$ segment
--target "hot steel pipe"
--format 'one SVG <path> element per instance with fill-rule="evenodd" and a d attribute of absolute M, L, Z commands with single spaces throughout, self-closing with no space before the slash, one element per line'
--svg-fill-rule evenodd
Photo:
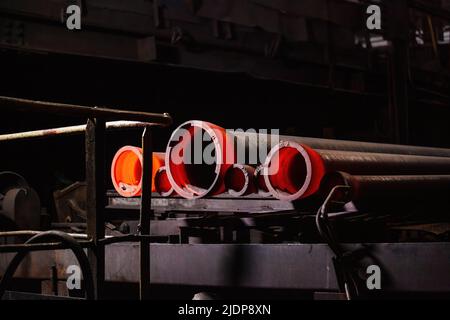
<path fill-rule="evenodd" d="M 170 197 L 174 192 L 174 191 L 171 185 L 167 174 L 167 170 L 165 166 L 161 166 L 157 171 L 155 175 L 154 182 L 155 180 L 155 190 L 163 197 Z"/>
<path fill-rule="evenodd" d="M 271 140 L 279 137 L 254 133 L 240 133 L 230 132 L 212 123 L 194 120 L 184 123 L 174 131 L 166 149 L 166 166 L 170 182 L 175 191 L 184 198 L 192 199 L 226 192 L 225 179 L 225 173 L 235 163 L 255 166 L 263 162 L 272 145 L 277 144 Z"/>
<path fill-rule="evenodd" d="M 248 165 L 235 164 L 226 171 L 225 177 L 225 185 L 228 190 L 228 192 L 231 196 L 236 197 L 245 196 L 256 192 L 257 188 L 256 187 L 254 178 L 255 168 Z"/>
<path fill-rule="evenodd" d="M 185 198 L 190 199 L 200 198 L 209 195 L 223 194 L 226 190 L 224 179 L 226 171 L 235 163 L 235 155 L 231 139 L 224 129 L 208 122 L 200 121 L 188 121 L 177 128 L 173 133 L 169 141 L 166 151 L 166 156 L 165 160 L 167 173 L 170 183 L 177 194 Z"/>
<path fill-rule="evenodd" d="M 291 142 L 282 142 L 272 149 L 266 160 L 267 175 L 264 176 L 266 184 L 273 195 L 279 199 L 291 201 L 306 197 L 316 193 L 319 189 L 321 181 L 325 174 L 334 171 L 343 171 L 357 175 L 441 175 L 450 174 L 450 158 L 442 157 L 436 157 L 359 152 L 327 150 L 314 150 L 308 146 L 289 141 Z"/>
<path fill-rule="evenodd" d="M 142 156 L 142 148 L 131 146 L 124 146 L 116 152 L 111 165 L 111 178 L 115 189 L 122 197 L 131 197 L 140 196 L 142 192 L 142 165 L 143 161 Z M 156 191 L 154 180 L 157 170 L 162 166 L 164 166 L 164 160 L 165 156 L 164 153 L 155 153 L 151 156 L 153 157 L 152 178 L 152 192 Z"/>
<path fill-rule="evenodd" d="M 257 186 L 258 194 L 259 195 L 263 197 L 268 197 L 272 195 L 267 186 L 265 182 L 264 175 L 264 165 L 260 165 L 256 167 L 254 174 L 255 185 Z"/>
<path fill-rule="evenodd" d="M 226 191 L 224 179 L 226 171 L 235 163 L 257 166 L 268 161 L 260 155 L 269 153 L 268 150 L 273 150 L 272 146 L 276 146 L 280 140 L 299 145 L 304 145 L 315 149 L 353 151 L 363 153 L 371 152 L 381 154 L 418 155 L 440 157 L 450 157 L 450 150 L 446 149 L 371 143 L 285 136 L 280 136 L 243 132 L 228 132 L 224 129 L 214 124 L 202 121 L 188 121 L 174 131 L 166 149 L 166 164 L 169 181 L 176 192 L 185 198 L 190 199 L 219 194 Z M 309 164 L 300 157 L 295 155 L 299 152 L 290 152 L 282 151 L 287 155 L 283 159 L 288 165 L 281 168 L 285 173 L 290 170 L 289 179 L 280 180 L 280 184 L 285 184 L 282 189 L 287 189 L 290 194 L 302 194 L 307 190 L 299 190 L 299 184 L 303 178 L 301 171 L 311 174 L 311 168 L 304 168 Z M 212 160 L 208 162 L 203 161 L 206 153 Z M 321 162 L 320 156 L 310 156 L 318 161 Z M 298 166 L 289 164 L 297 162 Z M 287 199 L 297 198 L 297 195 Z M 299 171 L 297 175 L 294 171 Z"/>

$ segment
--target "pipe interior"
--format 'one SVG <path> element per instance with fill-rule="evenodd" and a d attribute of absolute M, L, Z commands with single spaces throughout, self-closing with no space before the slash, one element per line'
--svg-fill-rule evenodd
<path fill-rule="evenodd" d="M 156 188 L 159 193 L 165 193 L 169 192 L 172 188 L 170 182 L 168 178 L 167 172 L 164 168 L 163 170 L 160 170 L 155 176 L 155 182 Z"/>
<path fill-rule="evenodd" d="M 307 174 L 307 166 L 305 160 L 300 152 L 295 148 L 289 146 L 287 147 L 281 147 L 274 155 L 269 164 L 269 180 L 272 187 L 282 195 L 285 194 L 292 195 L 300 191 L 304 185 Z"/>
<path fill-rule="evenodd" d="M 129 185 L 137 185 L 140 183 L 142 172 L 142 168 L 140 160 L 138 156 L 133 152 L 129 150 L 126 150 L 119 155 L 115 164 L 114 172 L 115 174 L 115 179 L 118 185 L 122 184 Z M 125 188 L 123 185 L 121 188 Z"/>
<path fill-rule="evenodd" d="M 216 170 L 217 165 L 216 150 L 216 145 L 211 151 L 212 138 L 207 131 L 199 127 L 189 125 L 186 132 L 179 141 L 172 145 L 171 153 L 169 163 L 172 176 L 177 186 L 199 195 L 207 192 L 213 185 L 217 179 L 218 173 Z M 212 152 L 205 152 L 212 157 L 213 161 L 206 163 L 203 157 L 206 148 Z M 176 151 L 182 158 L 182 163 L 176 164 L 173 160 L 175 155 L 172 154 Z M 180 149 L 173 148 L 178 145 Z"/>
<path fill-rule="evenodd" d="M 225 177 L 225 183 L 228 189 L 235 190 L 233 191 L 240 192 L 245 186 L 247 181 L 246 176 L 242 169 L 238 167 L 231 167 L 230 170 L 229 168 Z"/>

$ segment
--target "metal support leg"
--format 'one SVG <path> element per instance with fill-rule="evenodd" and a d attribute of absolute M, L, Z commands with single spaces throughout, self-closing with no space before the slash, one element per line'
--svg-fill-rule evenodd
<path fill-rule="evenodd" d="M 94 280 L 95 294 L 95 299 L 101 299 L 103 292 L 103 288 L 105 276 L 105 255 L 104 246 L 98 242 L 105 237 L 105 225 L 104 209 L 106 204 L 105 189 L 105 121 L 97 118 L 88 120 L 86 130 L 86 170 L 87 192 L 87 234 L 92 239 L 94 244 L 93 248 L 88 250 L 88 255 L 92 270 Z"/>
<path fill-rule="evenodd" d="M 140 234 L 146 236 L 150 234 L 150 219 L 152 215 L 151 205 L 152 167 L 153 166 L 152 159 L 152 137 L 150 128 L 148 126 L 144 131 L 142 137 L 143 172 L 142 175 L 142 190 L 140 214 Z M 142 237 L 140 244 L 140 299 L 142 300 L 149 299 L 150 275 L 150 250 L 148 237 Z"/>
<path fill-rule="evenodd" d="M 398 0 L 389 2 L 389 9 L 392 26 L 389 31 L 392 44 L 392 48 L 390 60 L 389 91 L 390 105 L 389 109 L 393 140 L 396 143 L 409 144 L 409 81 L 408 77 L 409 69 L 409 50 L 408 46 L 409 36 L 409 25 L 408 4 L 407 0 Z"/>

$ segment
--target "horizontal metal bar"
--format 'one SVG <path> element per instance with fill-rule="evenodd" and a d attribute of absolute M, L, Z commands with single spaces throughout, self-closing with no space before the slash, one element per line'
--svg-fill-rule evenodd
<path fill-rule="evenodd" d="M 34 236 L 43 233 L 43 231 L 27 230 L 21 230 L 17 231 L 8 231 L 0 232 L 0 237 L 5 237 L 24 236 Z M 68 235 L 76 239 L 89 239 L 89 238 L 86 234 L 72 233 L 68 233 Z"/>
<path fill-rule="evenodd" d="M 62 115 L 87 117 L 96 118 L 103 118 L 121 120 L 142 121 L 154 125 L 167 126 L 172 124 L 172 117 L 167 113 L 161 114 L 136 111 L 129 111 L 97 107 L 92 107 L 68 104 L 49 102 L 37 101 L 25 99 L 2 96 L 0 96 L 0 107 L 5 108 L 9 108 L 18 111 L 32 111 L 52 113 Z"/>
<path fill-rule="evenodd" d="M 162 197 L 156 195 L 152 197 L 152 208 L 156 211 L 170 211 L 197 214 L 200 212 L 222 212 L 245 213 L 267 213 L 294 210 L 293 204 L 289 202 L 283 202 L 273 198 L 259 198 L 251 195 L 239 198 L 227 198 L 224 196 L 219 196 L 211 198 L 188 200 L 178 197 Z M 141 198 L 123 198 L 109 194 L 108 204 L 107 209 L 113 209 L 119 211 L 129 209 L 138 210 L 141 202 Z"/>
<path fill-rule="evenodd" d="M 223 287 L 269 289 L 284 289 L 326 291 L 338 291 L 332 259 L 333 255 L 326 244 L 249 244 L 245 245 L 219 244 L 198 244 L 194 245 L 164 244 L 150 244 L 150 280 L 152 284 L 183 285 L 195 287 Z M 345 244 L 346 249 L 352 250 L 364 247 L 367 251 L 366 257 L 361 261 L 362 265 L 376 264 L 381 268 L 382 292 L 437 293 L 450 292 L 450 243 L 379 243 L 377 244 Z M 139 243 L 118 243 L 105 247 L 106 263 L 105 277 L 107 281 L 137 283 L 139 279 Z M 67 276 L 64 266 L 77 263 L 69 250 L 55 252 L 53 251 L 31 253 L 17 270 L 16 277 L 39 279 L 48 278 L 48 263 L 55 263 L 59 266 L 58 277 L 64 280 Z M 3 271 L 14 254 L 1 254 L 0 259 L 0 276 Z"/>
<path fill-rule="evenodd" d="M 110 245 L 115 243 L 130 242 L 138 242 L 142 240 L 143 239 L 148 239 L 148 241 L 157 242 L 167 242 L 168 238 L 167 236 L 156 236 L 144 235 L 128 234 L 130 235 L 119 236 L 107 237 L 103 239 L 99 240 L 99 244 L 104 245 Z"/>
<path fill-rule="evenodd" d="M 56 300 L 68 300 L 79 301 L 84 300 L 86 299 L 76 297 L 60 296 L 42 294 L 23 292 L 10 291 L 6 291 L 4 295 L 2 300 Z"/>
<path fill-rule="evenodd" d="M 53 243 L 47 243 L 25 244 L 12 244 L 0 245 L 0 253 L 24 252 L 39 251 L 58 250 L 62 250 L 69 249 L 69 247 L 59 242 Z M 80 241 L 79 244 L 84 248 L 90 247 L 93 243 L 89 241 Z"/>
<path fill-rule="evenodd" d="M 15 133 L 7 134 L 0 134 L 0 141 L 12 141 L 32 139 L 43 138 L 47 137 L 60 136 L 71 135 L 76 134 L 80 134 L 84 133 L 86 129 L 86 125 L 74 125 L 76 126 L 71 126 L 55 128 L 38 130 Z M 114 121 L 106 123 L 106 130 L 116 130 L 136 128 L 140 128 L 151 125 L 151 124 L 143 122 L 131 121 Z"/>
<path fill-rule="evenodd" d="M 292 244 L 206 245 L 174 245 L 152 244 L 150 248 L 151 252 L 151 284 L 186 285 L 190 286 L 264 288 L 291 289 L 325 291 L 334 291 L 338 289 L 332 258 L 333 254 L 326 244 Z M 365 267 L 374 264 L 381 268 L 382 292 L 450 292 L 450 243 L 386 243 L 384 244 L 353 244 L 345 245 L 346 249 L 354 250 L 364 248 L 368 253 L 361 261 L 361 273 L 366 271 Z"/>

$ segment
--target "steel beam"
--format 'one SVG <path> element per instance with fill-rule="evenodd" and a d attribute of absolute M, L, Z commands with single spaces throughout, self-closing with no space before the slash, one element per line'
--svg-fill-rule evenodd
<path fill-rule="evenodd" d="M 321 244 L 248 244 L 244 245 L 212 244 L 181 245 L 177 244 L 150 244 L 150 278 L 151 284 L 184 285 L 195 287 L 225 287 L 267 289 L 282 289 L 328 291 L 337 291 L 338 287 L 331 259 L 333 255 L 328 246 Z M 367 248 L 366 257 L 362 261 L 362 265 L 377 264 L 381 267 L 382 287 L 381 293 L 407 292 L 412 293 L 450 293 L 450 243 L 379 243 L 375 244 L 353 244 L 344 246 L 349 249 Z M 105 277 L 107 281 L 139 283 L 139 243 L 118 243 L 106 247 L 106 270 Z M 56 262 L 59 277 L 63 279 L 67 276 L 63 267 L 76 262 L 73 256 L 68 250 L 58 252 L 32 252 L 25 260 L 16 273 L 16 277 L 42 279 L 49 279 L 49 266 Z M 1 254 L 0 259 L 0 275 L 4 272 L 6 265 L 14 254 Z"/>
<path fill-rule="evenodd" d="M 100 299 L 103 293 L 103 286 L 105 279 L 105 256 L 104 247 L 99 241 L 105 237 L 105 220 L 104 211 L 106 204 L 104 182 L 105 184 L 105 121 L 98 119 L 89 119 L 87 123 L 86 134 L 86 170 L 87 192 L 87 234 L 93 240 L 94 248 L 88 251 L 88 256 L 90 261 L 94 279 L 95 293 L 95 298 Z"/>
<path fill-rule="evenodd" d="M 152 136 L 150 128 L 148 127 L 144 129 L 142 137 L 142 157 L 143 161 L 142 172 L 142 191 L 140 209 L 140 223 L 139 228 L 140 234 L 145 236 L 150 235 L 150 221 L 152 214 L 151 203 L 152 191 L 151 193 L 152 185 L 152 169 L 153 165 L 152 148 Z M 149 290 L 150 278 L 150 256 L 149 245 L 150 243 L 147 237 L 142 237 L 140 243 L 140 300 L 148 299 L 150 294 Z"/>

